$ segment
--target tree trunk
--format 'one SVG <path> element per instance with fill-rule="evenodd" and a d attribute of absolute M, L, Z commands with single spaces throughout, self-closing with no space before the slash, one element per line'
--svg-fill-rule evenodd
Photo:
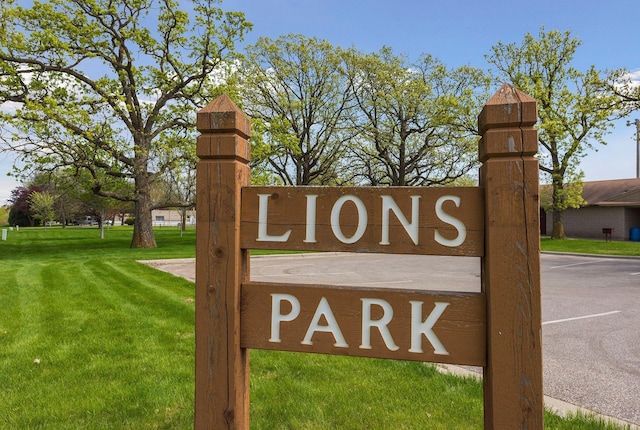
<path fill-rule="evenodd" d="M 557 169 L 556 174 L 552 176 L 552 225 L 553 223 L 551 238 L 554 239 L 566 239 L 563 222 L 563 212 L 566 207 L 564 200 L 564 184 L 563 180 L 564 174 L 564 170 Z"/>
<path fill-rule="evenodd" d="M 554 210 L 552 218 L 553 222 L 553 226 L 551 238 L 554 239 L 567 239 L 564 231 L 563 218 L 563 211 Z"/>
<path fill-rule="evenodd" d="M 152 217 L 151 213 L 152 205 L 150 194 L 150 182 L 146 175 L 139 175 L 135 182 L 137 198 L 135 202 L 134 219 L 134 227 L 131 248 L 156 248 L 157 246 L 153 230 Z"/>
<path fill-rule="evenodd" d="M 100 235 L 100 239 L 104 239 L 105 235 L 104 234 L 104 223 L 106 216 L 106 212 L 103 208 L 99 212 L 98 227 L 99 225 Z"/>

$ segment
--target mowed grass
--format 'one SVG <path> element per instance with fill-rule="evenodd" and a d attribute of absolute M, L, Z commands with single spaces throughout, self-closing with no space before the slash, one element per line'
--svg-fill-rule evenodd
<path fill-rule="evenodd" d="M 580 239 L 567 239 L 561 240 L 546 238 L 541 238 L 541 248 L 543 251 L 560 252 L 567 252 L 581 254 L 595 254 L 617 256 L 640 256 L 640 242 L 634 241 L 612 241 Z"/>
<path fill-rule="evenodd" d="M 110 229 L 105 240 L 100 240 L 96 229 L 25 229 L 11 234 L 9 240 L 0 247 L 0 388 L 0 428 L 49 429 L 86 428 L 100 429 L 123 428 L 188 428 L 191 419 L 194 338 L 193 317 L 193 283 L 165 274 L 134 261 L 139 257 L 162 258 L 193 254 L 193 231 L 182 237 L 158 231 L 159 248 L 148 252 L 127 249 L 127 241 L 131 235 L 131 229 Z"/>
<path fill-rule="evenodd" d="M 0 429 L 193 429 L 194 351 L 194 284 L 139 263 L 135 260 L 194 257 L 195 232 L 191 229 L 182 235 L 174 228 L 156 229 L 157 250 L 129 250 L 131 228 L 113 227 L 101 241 L 96 228 L 23 229 L 9 232 L 7 241 L 0 242 Z M 421 363 L 253 350 L 251 354 L 251 428 L 258 429 L 482 429 L 482 385 L 477 380 L 440 374 L 433 366 Z M 546 413 L 546 429 L 598 429 L 615 428 L 598 421 L 581 417 L 562 419 Z"/>

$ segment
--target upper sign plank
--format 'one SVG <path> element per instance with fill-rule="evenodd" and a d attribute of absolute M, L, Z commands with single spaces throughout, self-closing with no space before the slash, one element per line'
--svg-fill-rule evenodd
<path fill-rule="evenodd" d="M 242 187 L 241 247 L 251 249 L 368 252 L 406 254 L 484 256 L 484 218 L 483 189 L 474 187 Z"/>

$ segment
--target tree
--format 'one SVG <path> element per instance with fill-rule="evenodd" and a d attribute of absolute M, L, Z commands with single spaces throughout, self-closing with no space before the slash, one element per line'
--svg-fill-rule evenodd
<path fill-rule="evenodd" d="M 0 206 L 0 225 L 4 225 L 8 223 L 9 215 L 9 207 L 7 206 Z"/>
<path fill-rule="evenodd" d="M 613 93 L 618 96 L 623 106 L 623 111 L 627 114 L 640 109 L 640 87 L 637 73 L 633 73 L 625 69 L 618 69 L 609 74 L 606 81 L 604 83 L 604 90 Z"/>
<path fill-rule="evenodd" d="M 346 152 L 346 142 L 352 137 L 347 127 L 345 115 L 351 106 L 351 92 L 343 70 L 342 51 L 326 41 L 290 34 L 275 39 L 260 38 L 257 43 L 247 48 L 247 58 L 240 70 L 244 92 L 242 104 L 248 115 L 259 120 L 264 129 L 262 144 L 270 149 L 262 152 L 265 161 L 286 185 L 324 185 L 339 182 L 338 163 Z"/>
<path fill-rule="evenodd" d="M 74 171 L 68 170 L 63 172 L 59 172 L 54 179 L 55 181 L 58 194 L 67 196 L 76 203 L 77 210 L 75 215 L 90 216 L 96 217 L 98 222 L 100 239 L 104 239 L 104 222 L 109 216 L 114 217 L 115 212 L 119 211 L 123 207 L 131 206 L 123 201 L 97 194 L 93 192 L 92 187 L 95 182 L 95 177 L 90 175 L 85 171 Z M 105 175 L 99 179 L 103 190 L 113 194 L 122 195 L 126 195 L 132 192 L 132 184 L 124 179 Z"/>
<path fill-rule="evenodd" d="M 0 7 L 3 25 L 0 31 L 0 102 L 12 102 L 10 110 L 6 104 L 0 120 L 6 131 L 0 135 L 6 149 L 18 152 L 24 161 L 51 169 L 69 166 L 88 172 L 92 178 L 92 189 L 96 194 L 135 203 L 135 221 L 131 247 L 156 247 L 152 226 L 151 211 L 157 204 L 166 206 L 168 202 L 153 202 L 151 192 L 154 184 L 176 161 L 159 157 L 170 153 L 180 158 L 194 142 L 195 111 L 213 96 L 216 73 L 221 74 L 232 59 L 235 42 L 242 39 L 250 26 L 241 12 L 225 12 L 216 6 L 217 0 L 194 0 L 188 3 L 169 0 L 91 0 L 51 0 L 33 3 L 31 8 L 16 6 L 12 0 L 5 0 Z M 124 179 L 133 183 L 133 192 L 124 194 L 105 189 L 102 179 L 106 176 Z"/>
<path fill-rule="evenodd" d="M 47 192 L 37 192 L 37 191 L 30 194 L 28 202 L 29 202 L 29 207 L 35 218 L 40 219 L 46 231 L 47 224 L 53 221 L 55 216 L 54 205 L 55 200 L 54 196 Z"/>
<path fill-rule="evenodd" d="M 109 217 L 114 218 L 116 214 L 124 211 L 130 213 L 134 210 L 130 203 L 95 194 L 92 190 L 94 179 L 87 171 L 69 168 L 45 172 L 37 172 L 29 181 L 30 186 L 37 186 L 54 196 L 54 210 L 56 219 L 64 226 L 72 221 L 89 216 L 96 217 L 99 225 L 100 237 L 104 238 L 104 221 Z M 121 178 L 114 178 L 106 175 L 99 179 L 104 190 L 124 195 L 132 192 L 132 184 Z"/>
<path fill-rule="evenodd" d="M 349 58 L 349 73 L 359 114 L 353 116 L 357 132 L 356 145 L 352 145 L 356 177 L 372 185 L 417 186 L 447 184 L 463 176 L 477 163 L 477 114 L 488 95 L 490 79 L 480 70 L 466 66 L 450 70 L 438 60 L 426 54 L 415 64 L 410 64 L 404 56 L 395 55 L 390 48 L 385 47 L 378 52 L 366 55 L 351 51 Z"/>
<path fill-rule="evenodd" d="M 581 41 L 571 36 L 570 31 L 562 32 L 555 30 L 546 32 L 542 28 L 537 38 L 527 33 L 521 45 L 500 43 L 492 48 L 492 53 L 486 58 L 498 71 L 502 78 L 509 80 L 513 85 L 537 100 L 539 121 L 538 126 L 540 149 L 540 170 L 550 176 L 552 185 L 553 238 L 565 238 L 562 215 L 565 209 L 579 205 L 581 200 L 576 198 L 576 184 L 566 187 L 572 177 L 581 177 L 578 168 L 580 158 L 596 144 L 606 144 L 604 137 L 611 125 L 611 121 L 619 112 L 619 101 L 612 92 L 603 90 L 604 84 L 616 72 L 599 72 L 592 66 L 582 73 L 570 65 Z"/>
<path fill-rule="evenodd" d="M 164 186 L 161 190 L 164 196 L 164 201 L 170 201 L 179 202 L 180 206 L 178 207 L 181 219 L 181 233 L 186 231 L 187 211 L 195 206 L 196 184 L 196 169 L 195 162 L 190 159 L 183 159 L 181 164 L 170 170 L 167 175 L 163 184 Z"/>
<path fill-rule="evenodd" d="M 35 215 L 31 210 L 29 206 L 29 198 L 32 193 L 44 191 L 44 186 L 31 184 L 26 187 L 24 186 L 20 186 L 12 190 L 10 198 L 8 200 L 11 204 L 9 215 L 9 225 L 26 226 L 36 226 L 36 220 Z"/>
<path fill-rule="evenodd" d="M 61 224 L 64 229 L 71 220 L 73 216 L 79 212 L 80 203 L 73 195 L 78 188 L 78 184 L 70 174 L 66 171 L 41 171 L 36 173 L 27 181 L 32 185 L 37 185 L 51 194 L 55 196 L 54 205 L 54 210 L 56 218 Z"/>

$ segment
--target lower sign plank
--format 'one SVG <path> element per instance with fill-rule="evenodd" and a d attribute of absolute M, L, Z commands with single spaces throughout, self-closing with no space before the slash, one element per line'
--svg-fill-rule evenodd
<path fill-rule="evenodd" d="M 266 283 L 245 281 L 242 285 L 241 302 L 241 346 L 245 348 L 266 349 L 331 354 L 480 366 L 484 366 L 486 358 L 486 301 L 484 293 L 456 293 L 433 291 Z"/>

